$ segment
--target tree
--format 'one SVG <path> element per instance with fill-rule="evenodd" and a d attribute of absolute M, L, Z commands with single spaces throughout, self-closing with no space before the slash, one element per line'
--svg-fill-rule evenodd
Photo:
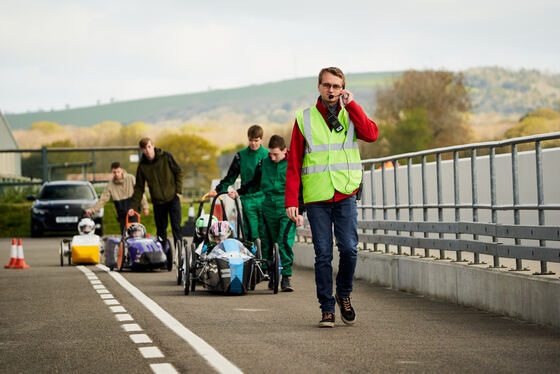
<path fill-rule="evenodd" d="M 539 108 L 539 109 L 529 112 L 521 118 L 518 124 L 507 130 L 505 134 L 506 138 L 512 138 L 528 136 L 538 134 L 560 131 L 560 112 L 558 112 L 548 108 Z M 560 141 L 556 140 L 544 142 L 543 147 L 556 147 L 560 145 Z M 524 144 L 519 146 L 519 150 L 525 150 L 533 148 L 531 144 Z"/>
<path fill-rule="evenodd" d="M 203 190 L 210 190 L 211 180 L 219 176 L 216 160 L 217 148 L 206 140 L 195 135 L 184 134 L 180 135 L 170 133 L 159 138 L 155 146 L 171 153 L 177 162 L 182 168 L 184 173 L 184 177 L 187 181 L 187 185 L 194 189 Z"/>
<path fill-rule="evenodd" d="M 412 152 L 430 147 L 433 137 L 432 131 L 428 125 L 428 120 L 426 110 L 422 108 L 416 108 L 409 111 L 405 111 L 400 119 L 395 126 L 388 126 L 386 130 L 386 137 L 391 140 L 389 147 L 390 154 L 398 154 Z"/>
<path fill-rule="evenodd" d="M 467 143 L 472 140 L 472 131 L 464 117 L 471 108 L 471 101 L 464 83 L 463 75 L 445 71 L 406 71 L 400 80 L 396 81 L 393 86 L 379 91 L 377 95 L 377 101 L 376 118 L 383 127 L 388 126 L 389 130 L 385 137 L 390 144 L 390 150 L 397 149 L 406 149 L 410 151 Z M 394 143 L 403 141 L 407 143 L 402 147 Z M 419 139 L 407 139 L 405 133 Z"/>

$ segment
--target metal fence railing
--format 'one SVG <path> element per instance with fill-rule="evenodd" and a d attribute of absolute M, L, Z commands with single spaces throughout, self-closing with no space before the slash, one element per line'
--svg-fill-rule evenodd
<path fill-rule="evenodd" d="M 473 264 L 481 264 L 481 254 L 492 256 L 492 267 L 501 267 L 500 258 L 510 258 L 515 260 L 514 270 L 524 270 L 523 260 L 539 261 L 541 274 L 553 274 L 548 269 L 548 262 L 560 263 L 560 207 L 558 165 L 560 161 L 560 148 L 547 153 L 547 168 L 543 167 L 543 142 L 560 139 L 560 132 L 504 140 L 447 147 L 373 159 L 363 160 L 364 186 L 361 200 L 358 204 L 361 249 L 372 247 L 375 252 L 381 244 L 387 253 L 396 247 L 396 254 L 416 255 L 419 248 L 424 256 L 429 257 L 432 250 L 439 251 L 439 258 L 444 259 L 448 250 L 455 254 L 455 261 L 464 261 L 464 253 L 470 253 Z M 522 153 L 524 166 L 520 173 L 520 146 L 531 150 Z M 309 237 L 310 229 L 298 229 L 298 236 Z M 549 196 L 545 200 L 545 183 Z M 408 213 L 407 219 L 400 213 Z"/>

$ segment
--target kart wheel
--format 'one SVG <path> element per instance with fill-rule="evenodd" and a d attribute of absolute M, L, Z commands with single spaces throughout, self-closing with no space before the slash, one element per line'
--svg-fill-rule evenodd
<path fill-rule="evenodd" d="M 195 247 L 193 243 L 190 250 L 191 254 L 190 258 L 191 258 L 189 269 L 190 283 L 191 283 L 190 288 L 191 292 L 195 293 L 194 292 L 196 287 L 196 265 L 198 260 L 198 256 L 195 251 Z"/>
<path fill-rule="evenodd" d="M 60 266 L 63 266 L 64 264 L 64 249 L 65 245 L 63 240 L 60 244 L 59 254 L 60 258 Z"/>
<path fill-rule="evenodd" d="M 252 272 L 250 280 L 249 289 L 252 291 L 254 291 L 257 283 L 257 276 L 258 268 L 255 262 L 254 261 L 252 268 Z"/>
<path fill-rule="evenodd" d="M 188 295 L 190 291 L 191 287 L 191 282 L 190 265 L 191 261 L 192 251 L 188 250 L 185 249 L 184 254 L 183 260 L 184 262 L 183 266 L 185 270 L 183 276 L 183 283 L 184 295 Z"/>
<path fill-rule="evenodd" d="M 124 243 L 124 241 L 121 241 L 120 246 L 119 244 L 117 263 L 117 269 L 120 273 L 123 270 L 126 256 L 125 248 L 126 246 Z"/>
<path fill-rule="evenodd" d="M 256 259 L 261 260 L 262 258 L 262 246 L 261 241 L 258 237 L 256 240 L 255 238 L 256 253 L 255 255 Z"/>
<path fill-rule="evenodd" d="M 279 248 L 277 243 L 274 243 L 273 250 L 272 268 L 270 269 L 269 274 L 272 278 L 273 282 L 273 290 L 274 294 L 278 294 L 279 284 L 280 271 L 279 267 L 280 263 L 279 258 Z"/>
<path fill-rule="evenodd" d="M 183 241 L 177 242 L 176 241 L 175 252 L 176 256 L 175 260 L 176 270 L 177 285 L 181 285 L 182 281 L 182 255 L 184 243 L 184 239 Z"/>
<path fill-rule="evenodd" d="M 67 247 L 68 249 L 66 253 L 67 253 L 67 262 L 69 266 L 72 264 L 72 254 L 70 244 L 68 244 Z"/>
<path fill-rule="evenodd" d="M 171 271 L 173 266 L 173 250 L 168 239 L 166 239 L 166 247 L 170 248 L 166 254 L 166 266 L 168 271 Z"/>

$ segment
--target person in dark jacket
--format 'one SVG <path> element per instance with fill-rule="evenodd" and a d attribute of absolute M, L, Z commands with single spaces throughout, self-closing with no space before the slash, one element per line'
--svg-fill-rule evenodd
<path fill-rule="evenodd" d="M 141 198 L 144 192 L 146 182 L 148 185 L 153 206 L 157 235 L 162 241 L 167 237 L 168 215 L 171 222 L 173 237 L 176 242 L 181 240 L 181 210 L 180 199 L 182 191 L 182 184 L 183 176 L 181 167 L 178 165 L 171 154 L 154 147 L 152 140 L 147 137 L 140 139 L 139 145 L 143 154 L 137 169 L 135 186 L 131 204 L 132 208 L 127 213 L 132 216 L 139 207 Z"/>

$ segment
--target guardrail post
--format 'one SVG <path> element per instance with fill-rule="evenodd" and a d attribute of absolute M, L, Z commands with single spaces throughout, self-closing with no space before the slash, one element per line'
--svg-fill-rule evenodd
<path fill-rule="evenodd" d="M 536 172 L 537 193 L 538 217 L 538 222 L 540 226 L 545 225 L 545 213 L 541 206 L 544 204 L 543 177 L 542 168 L 542 149 L 541 142 L 537 141 L 535 144 Z M 547 265 L 547 261 L 540 261 L 540 266 L 541 270 L 540 274 L 553 274 L 548 272 Z M 540 240 L 538 244 L 542 247 L 546 246 L 546 240 Z"/>
<path fill-rule="evenodd" d="M 477 152 L 475 147 L 471 151 L 471 170 L 472 192 L 472 208 L 473 222 L 478 222 L 478 190 L 477 186 L 476 165 L 476 158 Z M 474 252 L 473 255 L 474 259 L 473 264 L 480 264 L 480 257 L 479 253 Z M 473 240 L 478 240 L 478 235 L 474 234 L 473 236 Z"/>
<path fill-rule="evenodd" d="M 382 193 L 383 213 L 383 218 L 386 222 L 387 218 L 387 200 L 385 184 L 385 169 L 386 171 L 385 163 L 382 163 Z M 389 253 L 389 248 L 388 244 L 384 244 L 385 249 L 385 253 Z M 387 234 L 387 230 L 385 228 L 384 230 L 384 234 Z"/>
<path fill-rule="evenodd" d="M 376 210 L 375 206 L 376 206 L 375 185 L 375 180 L 374 176 L 375 170 L 375 164 L 373 163 L 372 162 L 370 175 L 371 183 L 371 193 L 372 215 L 372 220 L 375 221 L 376 219 Z M 373 246 L 374 251 L 378 251 L 377 244 L 378 243 L 374 243 Z M 377 229 L 373 229 L 373 234 L 377 233 Z"/>
<path fill-rule="evenodd" d="M 491 146 L 490 150 L 489 161 L 490 183 L 491 207 L 492 223 L 497 224 L 497 213 L 496 206 L 497 202 L 496 195 L 496 189 L 495 166 L 495 148 Z M 500 260 L 499 256 L 495 255 L 493 257 L 493 267 L 500 267 Z M 497 244 L 497 237 L 492 235 L 492 242 Z"/>
<path fill-rule="evenodd" d="M 411 173 L 412 163 L 412 159 L 410 156 L 407 160 L 407 176 L 408 190 L 409 222 L 413 222 L 414 220 L 412 204 L 413 204 L 412 178 Z M 415 249 L 412 245 L 410 248 L 410 255 L 413 256 L 415 255 Z M 414 232 L 410 230 L 409 234 L 410 236 L 414 236 Z"/>
<path fill-rule="evenodd" d="M 438 222 L 443 222 L 443 215 L 442 200 L 441 177 L 441 153 L 436 153 L 436 184 L 438 212 Z M 440 259 L 445 259 L 445 250 L 439 249 L 439 255 Z M 438 233 L 438 238 L 443 238 L 444 236 L 442 232 Z"/>
<path fill-rule="evenodd" d="M 512 178 L 513 206 L 514 220 L 514 224 L 519 225 L 520 223 L 520 213 L 518 208 L 519 202 L 518 172 L 517 153 L 517 144 L 512 144 L 511 148 L 512 156 Z M 516 258 L 516 270 L 523 270 L 522 259 Z M 518 245 L 521 243 L 520 239 L 515 238 L 515 244 Z"/>
<path fill-rule="evenodd" d="M 459 171 L 458 162 L 459 162 L 458 155 L 458 151 L 453 151 L 453 165 L 454 187 L 455 218 L 455 222 L 460 222 L 460 210 L 459 206 L 460 202 Z M 461 263 L 462 259 L 462 251 L 457 249 L 456 254 L 456 261 Z M 456 239 L 460 239 L 462 234 L 456 233 L 455 235 Z"/>
<path fill-rule="evenodd" d="M 94 183 L 96 179 L 95 176 L 95 168 L 96 164 L 95 157 L 95 151 L 92 151 L 91 154 L 91 158 L 92 176 L 92 180 Z"/>
<path fill-rule="evenodd" d="M 47 148 L 48 147 L 44 146 L 42 148 L 42 175 L 43 183 L 48 181 L 49 180 L 47 168 L 48 168 L 47 152 Z"/>
<path fill-rule="evenodd" d="M 398 177 L 397 173 L 398 167 L 398 160 L 394 160 L 393 163 L 394 182 L 395 204 L 395 210 L 396 220 L 399 221 L 400 219 L 399 201 L 398 184 Z M 399 245 L 397 245 L 397 253 L 398 255 L 402 255 L 402 247 Z M 396 235 L 400 235 L 400 231 L 396 230 Z"/>
<path fill-rule="evenodd" d="M 427 196 L 427 192 L 426 171 L 426 157 L 427 156 L 423 155 L 421 160 L 422 190 L 423 212 L 423 218 L 424 222 L 428 220 Z M 429 248 L 424 248 L 424 257 L 430 257 Z M 428 238 L 428 233 L 424 231 L 424 238 Z"/>

